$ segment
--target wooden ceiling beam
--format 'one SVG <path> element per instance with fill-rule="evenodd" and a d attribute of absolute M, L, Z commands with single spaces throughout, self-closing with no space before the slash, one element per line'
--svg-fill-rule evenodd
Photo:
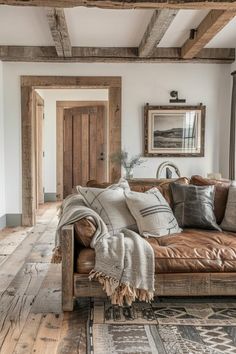
<path fill-rule="evenodd" d="M 150 1 L 142 0 L 0 0 L 0 4 L 10 5 L 15 6 L 36 6 L 45 7 L 66 8 L 79 6 L 94 7 L 116 9 L 156 9 L 161 8 L 184 9 L 213 9 L 236 10 L 236 0 L 169 0 L 154 0 Z"/>
<path fill-rule="evenodd" d="M 160 42 L 176 15 L 178 11 L 179 10 L 173 9 L 163 9 L 159 10 L 155 10 L 148 25 L 143 37 L 140 43 L 139 48 L 139 56 L 142 57 L 150 56 L 154 53 L 153 52 L 157 46 Z"/>
<path fill-rule="evenodd" d="M 216 63 L 232 63 L 235 59 L 235 50 L 232 48 L 205 48 L 199 52 L 196 58 L 192 59 L 183 59 L 181 56 L 181 48 L 156 48 L 151 57 L 139 57 L 138 52 L 138 48 L 129 48 L 117 47 L 113 48 L 109 47 L 105 48 L 85 47 L 72 47 L 72 57 L 58 57 L 55 47 L 9 46 L 0 46 L 0 60 L 4 61 L 19 62 L 61 62 L 65 63 L 78 62 L 97 62 L 110 63 L 114 62 L 119 63 L 125 62 L 140 63 L 172 62 L 182 62 L 189 63 L 187 62 Z"/>
<path fill-rule="evenodd" d="M 234 11 L 215 10 L 211 10 L 208 14 L 203 20 L 195 31 L 195 35 L 193 39 L 188 39 L 182 47 L 181 52 L 181 56 L 185 59 L 191 59 L 195 57 L 215 36 L 236 14 L 236 12 Z"/>
<path fill-rule="evenodd" d="M 47 8 L 46 13 L 51 33 L 55 46 L 57 54 L 60 57 L 71 57 L 72 55 L 72 49 L 68 31 L 65 15 L 64 10 L 60 8 Z"/>

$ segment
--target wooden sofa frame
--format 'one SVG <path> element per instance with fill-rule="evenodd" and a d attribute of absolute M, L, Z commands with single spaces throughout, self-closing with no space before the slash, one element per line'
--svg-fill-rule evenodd
<path fill-rule="evenodd" d="M 157 296 L 236 296 L 236 272 L 218 273 L 209 273 L 173 273 L 159 274 L 155 275 L 155 292 Z M 82 297 L 106 297 L 106 295 L 102 289 L 100 284 L 95 280 L 91 281 L 88 280 L 88 274 L 79 274 L 74 271 L 75 266 L 74 261 L 74 229 L 73 225 L 69 225 L 62 228 L 61 246 L 62 248 L 62 305 L 63 311 L 73 311 L 74 299 Z"/>

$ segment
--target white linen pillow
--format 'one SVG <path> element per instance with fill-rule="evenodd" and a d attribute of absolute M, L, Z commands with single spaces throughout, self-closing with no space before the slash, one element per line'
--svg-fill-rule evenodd
<path fill-rule="evenodd" d="M 137 225 L 135 220 L 129 210 L 126 203 L 124 192 L 130 190 L 129 184 L 125 179 L 121 179 L 118 184 L 112 185 L 104 189 L 98 188 L 76 186 L 77 190 L 83 197 L 87 206 L 97 212 L 103 220 L 107 226 L 109 232 L 114 235 L 121 231 L 124 228 L 128 228 L 133 230 L 137 230 Z"/>
<path fill-rule="evenodd" d="M 157 188 L 153 188 L 144 193 L 128 191 L 125 192 L 126 202 L 132 214 L 136 220 L 140 234 L 145 237 L 158 237 L 175 233 L 179 233 L 183 230 L 178 226 L 178 223 L 169 205 L 166 200 L 161 193 Z"/>
<path fill-rule="evenodd" d="M 229 231 L 236 232 L 236 185 L 232 185 L 229 189 L 228 198 L 225 213 L 224 218 L 220 226 L 223 230 Z"/>

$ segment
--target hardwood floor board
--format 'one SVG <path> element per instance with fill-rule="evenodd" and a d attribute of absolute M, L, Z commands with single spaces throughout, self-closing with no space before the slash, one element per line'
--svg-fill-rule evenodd
<path fill-rule="evenodd" d="M 55 247 L 54 242 L 52 243 L 37 243 L 33 248 L 27 260 L 28 262 L 33 263 L 33 262 L 38 263 L 43 262 L 50 263 L 52 255 L 52 251 L 54 248 Z"/>
<path fill-rule="evenodd" d="M 75 353 L 86 354 L 86 323 L 78 313 L 67 314 L 65 318 L 61 308 L 61 264 L 50 264 L 54 243 L 56 226 L 58 221 L 55 204 L 50 204 L 41 208 L 35 228 L 17 228 L 4 230 L 0 235 L 0 354 L 5 354 L 60 353 L 71 354 Z M 7 255 L 1 255 L 3 251 Z"/>
<path fill-rule="evenodd" d="M 1 230 L 0 231 L 0 241 L 6 239 L 6 237 L 16 235 L 14 234 L 23 233 L 28 233 L 31 229 L 32 231 L 32 227 L 26 227 L 18 226 L 20 227 L 15 227 L 13 228 L 7 227 Z"/>
<path fill-rule="evenodd" d="M 50 225 L 47 229 L 39 239 L 38 242 L 44 244 L 44 243 L 53 244 L 55 243 L 55 227 L 50 227 Z"/>
<path fill-rule="evenodd" d="M 0 266 L 5 262 L 8 257 L 7 255 L 0 255 Z"/>
<path fill-rule="evenodd" d="M 52 219 L 55 215 L 55 210 L 54 209 L 50 210 L 46 210 L 41 220 L 41 223 L 39 223 L 31 230 L 33 231 L 28 232 L 25 238 L 3 264 L 3 265 L 0 269 L 0 292 L 5 291 L 10 284 L 13 279 L 24 264 L 26 260 L 33 248 L 38 239 L 40 238 L 47 228 L 48 225 Z"/>
<path fill-rule="evenodd" d="M 56 354 L 57 352 L 57 348 L 60 335 L 61 327 L 63 319 L 63 314 L 54 314 L 50 313 L 48 314 L 44 314 L 41 321 L 36 339 L 33 348 L 32 352 L 35 354 Z"/>
<path fill-rule="evenodd" d="M 22 295 L 24 296 L 14 296 L 9 308 L 5 313 L 1 314 L 0 323 L 0 353 L 5 354 L 10 354 L 13 352 L 17 342 L 20 336 L 28 315 L 33 302 L 34 296 L 28 296 Z"/>
<path fill-rule="evenodd" d="M 28 233 L 26 231 L 22 232 L 24 231 L 20 232 L 18 232 L 8 236 L 4 239 L 1 239 L 0 242 L 0 255 L 9 255 L 13 253 L 14 251 L 19 245 L 26 237 Z"/>
<path fill-rule="evenodd" d="M 49 266 L 49 264 L 43 263 L 25 263 L 21 270 L 19 271 L 9 286 L 6 290 L 7 293 L 11 295 L 21 294 L 21 295 L 25 294 L 26 295 L 34 295 L 36 296 L 47 273 Z"/>
<path fill-rule="evenodd" d="M 34 313 L 62 313 L 61 302 L 61 264 L 50 264 L 50 266 L 47 275 L 46 275 L 38 294 L 36 298 L 31 311 Z"/>
<path fill-rule="evenodd" d="M 41 320 L 43 316 L 42 314 L 34 314 L 30 313 L 27 318 L 26 322 L 24 326 L 19 339 L 14 350 L 13 354 L 31 354 L 33 349 L 33 348 L 40 324 Z"/>
<path fill-rule="evenodd" d="M 89 311 L 89 305 L 88 301 L 84 301 L 72 312 L 68 312 L 64 313 L 63 321 L 62 323 L 60 337 L 57 352 L 57 354 L 86 354 L 87 348 L 86 332 L 87 322 Z"/>

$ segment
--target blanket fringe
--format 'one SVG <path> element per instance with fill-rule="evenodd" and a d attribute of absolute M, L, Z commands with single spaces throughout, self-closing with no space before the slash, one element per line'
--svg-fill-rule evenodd
<path fill-rule="evenodd" d="M 55 247 L 53 250 L 53 254 L 51 259 L 51 263 L 55 263 L 57 264 L 62 262 L 62 256 L 61 247 L 59 246 Z"/>
<path fill-rule="evenodd" d="M 112 304 L 122 306 L 126 304 L 130 306 L 135 300 L 150 302 L 154 299 L 154 292 L 143 289 L 136 289 L 128 284 L 121 284 L 115 279 L 111 277 L 106 275 L 103 273 L 92 270 L 89 276 L 89 280 L 96 279 L 101 284 L 103 289 L 111 300 Z"/>

